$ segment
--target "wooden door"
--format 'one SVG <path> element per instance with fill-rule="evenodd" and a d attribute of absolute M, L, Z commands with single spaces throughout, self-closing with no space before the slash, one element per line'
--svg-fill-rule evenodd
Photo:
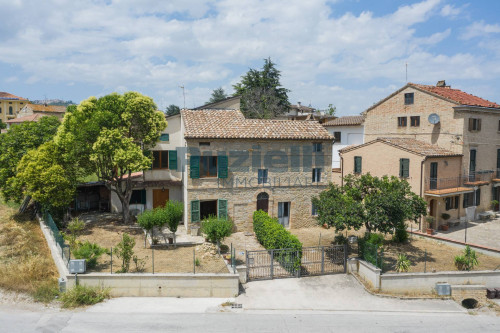
<path fill-rule="evenodd" d="M 160 207 L 164 206 L 165 204 L 169 199 L 169 189 L 153 189 L 153 208 Z"/>
<path fill-rule="evenodd" d="M 436 162 L 432 162 L 430 165 L 430 190 L 437 189 L 438 181 L 438 163 Z"/>
<path fill-rule="evenodd" d="M 263 192 L 257 196 L 257 210 L 262 210 L 266 212 L 266 213 L 268 212 L 269 202 L 269 196 L 267 193 Z"/>

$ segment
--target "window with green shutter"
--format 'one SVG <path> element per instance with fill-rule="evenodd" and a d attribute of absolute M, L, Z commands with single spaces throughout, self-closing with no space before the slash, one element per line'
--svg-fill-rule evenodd
<path fill-rule="evenodd" d="M 177 151 L 175 150 L 170 150 L 169 153 L 169 169 L 173 170 L 177 170 Z"/>
<path fill-rule="evenodd" d="M 165 133 L 164 133 L 160 135 L 160 139 L 158 140 L 163 141 L 169 141 L 169 134 Z"/>
<path fill-rule="evenodd" d="M 226 199 L 218 199 L 218 217 L 220 218 L 227 219 L 228 217 L 228 204 Z"/>
<path fill-rule="evenodd" d="M 193 180 L 194 179 L 200 178 L 200 156 L 190 156 L 190 176 Z"/>
<path fill-rule="evenodd" d="M 228 156 L 224 155 L 219 155 L 218 158 L 217 164 L 218 166 L 218 178 L 228 178 Z"/>
<path fill-rule="evenodd" d="M 403 178 L 409 178 L 409 159 L 403 158 L 401 158 L 400 161 L 400 177 Z"/>
<path fill-rule="evenodd" d="M 192 201 L 191 202 L 191 222 L 199 222 L 200 220 L 200 201 L 198 200 L 194 200 Z"/>
<path fill-rule="evenodd" d="M 360 156 L 355 156 L 354 159 L 354 173 L 359 174 L 362 172 L 362 157 Z"/>

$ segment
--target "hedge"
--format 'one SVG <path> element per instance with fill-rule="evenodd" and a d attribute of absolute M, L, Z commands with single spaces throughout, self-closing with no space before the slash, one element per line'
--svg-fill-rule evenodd
<path fill-rule="evenodd" d="M 265 212 L 261 210 L 253 212 L 253 225 L 254 231 L 259 242 L 267 249 L 294 249 L 298 251 L 302 250 L 302 244 L 297 237 L 293 235 L 280 224 L 276 218 L 272 218 Z"/>
<path fill-rule="evenodd" d="M 293 235 L 280 224 L 276 218 L 272 218 L 265 212 L 261 210 L 253 212 L 253 225 L 256 236 L 259 242 L 268 250 L 275 249 L 288 249 L 292 251 L 280 251 L 274 252 L 274 259 L 279 262 L 282 267 L 291 273 L 295 273 L 301 266 L 302 244 L 297 237 Z"/>

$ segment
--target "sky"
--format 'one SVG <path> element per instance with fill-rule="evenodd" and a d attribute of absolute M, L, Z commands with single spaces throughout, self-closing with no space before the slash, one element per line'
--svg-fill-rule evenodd
<path fill-rule="evenodd" d="M 289 101 L 325 110 L 330 103 L 337 107 L 337 115 L 358 114 L 409 82 L 431 84 L 444 79 L 451 87 L 500 103 L 500 0 L 469 1 L 433 0 L 417 1 L 373 0 L 284 0 L 224 0 L 220 1 L 174 0 L 167 1 L 151 0 L 0 0 L 2 18 L 0 22 L 0 90 L 31 99 L 57 98 L 79 102 L 91 96 L 101 96 L 114 92 L 137 91 L 152 97 L 161 110 L 172 103 L 184 107 L 183 86 L 186 108 L 199 106 L 208 101 L 213 90 L 221 86 L 231 95 L 233 87 L 250 68 L 262 68 L 264 58 L 270 57 L 280 71 L 282 85 L 290 90 Z"/>

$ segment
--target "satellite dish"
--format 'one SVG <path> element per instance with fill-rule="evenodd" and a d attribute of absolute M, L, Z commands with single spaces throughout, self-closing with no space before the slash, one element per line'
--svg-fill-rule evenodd
<path fill-rule="evenodd" d="M 438 124 L 440 122 L 440 118 L 438 114 L 434 113 L 433 113 L 429 115 L 428 119 L 429 123 L 433 124 L 434 125 Z"/>

